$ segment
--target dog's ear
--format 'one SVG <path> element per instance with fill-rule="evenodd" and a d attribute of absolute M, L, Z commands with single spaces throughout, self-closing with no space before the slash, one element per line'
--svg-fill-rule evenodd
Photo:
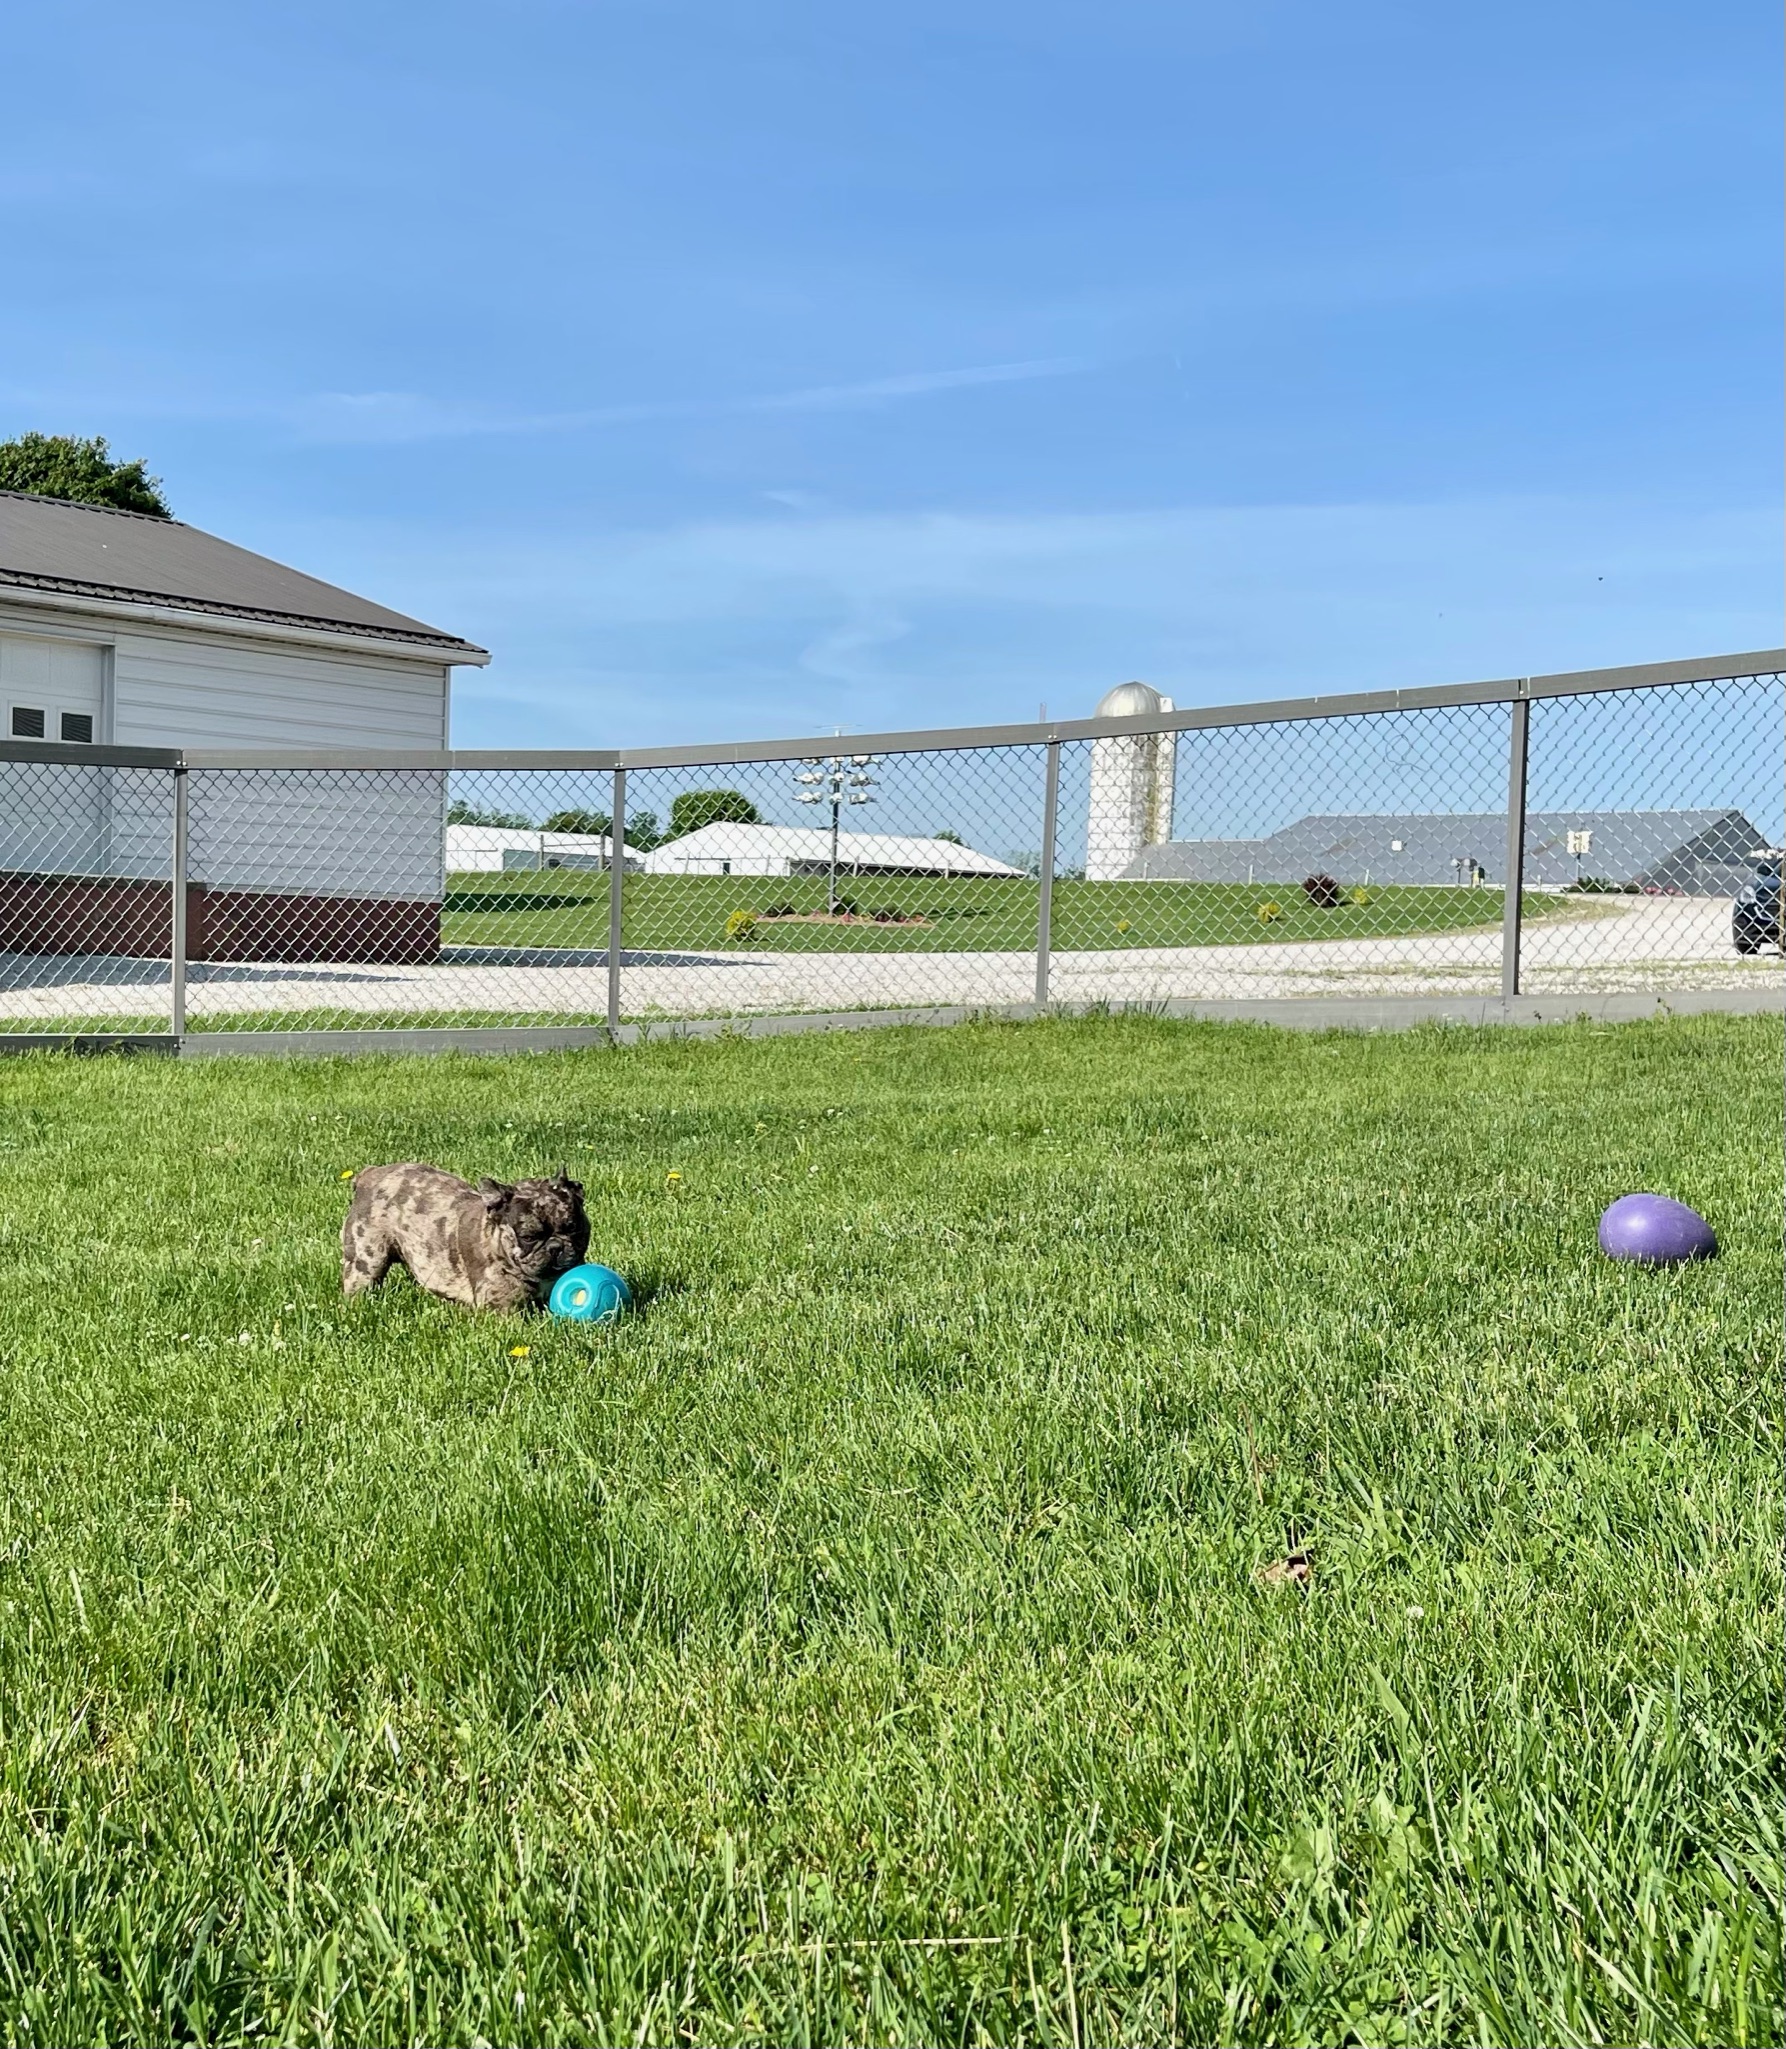
<path fill-rule="evenodd" d="M 514 1193 L 513 1188 L 484 1176 L 478 1183 L 477 1191 L 488 1215 L 493 1217 L 506 1207 Z"/>

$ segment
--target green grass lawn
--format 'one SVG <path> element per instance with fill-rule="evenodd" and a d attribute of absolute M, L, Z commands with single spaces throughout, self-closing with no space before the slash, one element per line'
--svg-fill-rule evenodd
<path fill-rule="evenodd" d="M 1368 901 L 1321 909 L 1298 886 L 1058 882 L 1053 896 L 1053 942 L 1061 951 L 1267 943 L 1437 932 L 1498 924 L 1503 910 L 1500 890 L 1435 887 L 1368 889 Z M 843 878 L 839 886 L 866 921 L 859 925 L 765 923 L 741 943 L 754 951 L 954 952 L 1029 948 L 1035 944 L 1039 887 L 1034 881 L 989 879 Z M 561 870 L 450 877 L 442 937 L 450 946 L 604 947 L 608 928 L 608 877 L 598 873 Z M 825 908 L 825 879 L 633 875 L 624 882 L 624 940 L 629 949 L 725 948 L 727 917 L 740 910 L 761 913 L 780 903 L 807 913 Z M 1525 900 L 1524 915 L 1584 914 L 1581 902 L 1534 894 Z M 878 908 L 924 923 L 866 923 Z M 1260 908 L 1270 905 L 1278 915 L 1262 920 Z"/>
<path fill-rule="evenodd" d="M 1781 1029 L 1766 1018 L 1350 1038 L 1126 1018 L 516 1058 L 200 1065 L 38 1056 L 1 1062 L 0 2039 L 428 2041 L 1777 2043 L 1781 2036 Z M 582 1171 L 601 1255 L 634 1276 L 644 1307 L 615 1331 L 467 1316 L 397 1284 L 344 1306 L 334 1264 L 346 1169 L 416 1155 L 468 1172 Z M 1669 1189 L 1711 1214 L 1725 1257 L 1673 1274 L 1615 1268 L 1593 1250 L 1597 1211 L 1631 1187 Z M 1294 1549 L 1312 1561 L 1306 1588 L 1259 1578 Z"/>

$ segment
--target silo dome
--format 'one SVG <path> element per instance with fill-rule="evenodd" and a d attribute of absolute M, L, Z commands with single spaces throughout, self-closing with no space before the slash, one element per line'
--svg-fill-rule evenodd
<path fill-rule="evenodd" d="M 1165 702 L 1160 692 L 1143 682 L 1133 681 L 1111 688 L 1098 703 L 1094 717 L 1123 717 L 1156 714 L 1164 708 Z"/>

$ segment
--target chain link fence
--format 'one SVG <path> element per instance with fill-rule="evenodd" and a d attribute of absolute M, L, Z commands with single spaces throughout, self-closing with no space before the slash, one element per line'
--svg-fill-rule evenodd
<path fill-rule="evenodd" d="M 1777 656 L 1353 699 L 998 730 L 619 754 L 264 756 L 9 744 L 0 759 L 0 1037 L 531 1030 L 596 1036 L 631 1023 L 1022 1007 L 1670 992 L 1782 987 L 1780 875 L 1786 700 Z"/>
<path fill-rule="evenodd" d="M 56 758 L 75 750 L 45 746 L 37 759 L 0 758 L 0 1036 L 81 1034 L 162 1035 L 170 1030 L 174 936 L 173 869 L 174 779 L 166 768 L 123 759 Z"/>

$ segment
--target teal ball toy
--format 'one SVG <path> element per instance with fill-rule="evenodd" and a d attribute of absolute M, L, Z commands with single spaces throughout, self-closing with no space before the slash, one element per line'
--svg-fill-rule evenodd
<path fill-rule="evenodd" d="M 599 1323 L 615 1321 L 631 1304 L 631 1292 L 623 1277 L 606 1265 L 586 1263 L 571 1268 L 559 1277 L 552 1288 L 547 1305 L 551 1314 L 563 1320 Z"/>

